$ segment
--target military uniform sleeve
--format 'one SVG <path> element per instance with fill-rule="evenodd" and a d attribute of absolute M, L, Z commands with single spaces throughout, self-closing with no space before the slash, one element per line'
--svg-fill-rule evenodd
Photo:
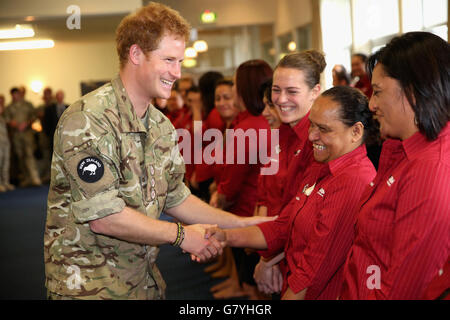
<path fill-rule="evenodd" d="M 119 178 L 119 159 L 114 134 L 108 131 L 108 124 L 101 121 L 101 115 L 96 115 L 89 112 L 78 111 L 65 116 L 58 129 L 57 140 L 55 144 L 56 150 L 61 156 L 62 166 L 69 181 L 72 200 L 70 210 L 76 222 L 83 223 L 101 218 L 122 211 L 125 206 L 125 201 L 118 196 Z"/>
<path fill-rule="evenodd" d="M 168 190 L 165 206 L 165 209 L 167 209 L 178 206 L 180 204 L 190 195 L 190 190 L 184 183 L 185 164 L 183 159 L 178 148 L 176 131 L 174 129 L 171 135 L 172 142 L 170 154 L 170 161 L 171 165 L 169 169 Z"/>

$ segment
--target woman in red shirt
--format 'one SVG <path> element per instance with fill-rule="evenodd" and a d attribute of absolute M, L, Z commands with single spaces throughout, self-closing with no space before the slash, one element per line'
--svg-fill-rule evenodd
<path fill-rule="evenodd" d="M 374 178 L 376 171 L 367 156 L 364 142 L 376 126 L 368 106 L 368 100 L 359 90 L 349 87 L 335 87 L 324 92 L 314 103 L 309 116 L 309 139 L 313 145 L 315 162 L 309 167 L 302 180 L 301 186 L 296 195 L 283 210 L 278 220 L 248 228 L 231 229 L 222 231 L 212 230 L 207 232 L 207 236 L 213 234 L 230 246 L 247 247 L 264 250 L 263 256 L 272 256 L 284 250 L 285 258 L 282 262 L 283 280 L 282 299 L 325 299 L 336 298 L 343 280 L 336 272 L 345 260 L 353 238 L 353 227 L 355 220 L 355 208 L 365 187 Z"/>
<path fill-rule="evenodd" d="M 279 133 L 278 161 L 279 169 L 276 175 L 262 176 L 262 182 L 258 185 L 261 204 L 258 208 L 258 212 L 267 212 L 268 217 L 278 215 L 295 195 L 300 186 L 306 168 L 313 162 L 312 145 L 308 140 L 309 112 L 313 103 L 320 93 L 320 76 L 326 65 L 323 54 L 315 50 L 308 50 L 287 55 L 281 60 L 275 68 L 272 87 L 272 101 L 283 123 L 280 128 Z M 271 261 L 267 262 L 262 259 L 255 269 L 255 279 L 260 290 L 267 294 L 281 291 L 280 280 L 275 284 L 273 279 L 281 279 L 281 274 L 277 262 L 280 257 L 276 257 Z M 261 189 L 268 186 L 271 188 Z"/>
<path fill-rule="evenodd" d="M 233 89 L 234 103 L 241 111 L 239 119 L 233 130 L 234 135 L 226 134 L 226 153 L 219 183 L 217 185 L 217 191 L 211 195 L 210 205 L 222 208 L 239 216 L 253 216 L 257 198 L 257 184 L 260 171 L 263 166 L 260 156 L 262 154 L 269 155 L 271 143 L 270 127 L 267 121 L 261 114 L 265 106 L 259 94 L 261 84 L 272 78 L 273 72 L 271 67 L 263 60 L 251 60 L 241 64 L 236 71 Z M 247 255 L 243 249 L 232 250 L 241 283 L 248 289 L 252 291 L 256 287 L 253 278 L 254 267 L 259 259 L 258 254 Z M 236 138 L 243 135 L 244 139 Z M 230 156 L 232 150 L 234 155 Z"/>
<path fill-rule="evenodd" d="M 427 32 L 411 32 L 395 38 L 369 58 L 368 65 L 374 90 L 369 106 L 380 122 L 381 135 L 389 138 L 383 144 L 377 176 L 364 193 L 360 203 L 355 230 L 355 239 L 344 266 L 344 283 L 340 299 L 431 299 L 439 297 L 439 292 L 430 297 L 429 286 L 449 289 L 449 276 L 443 276 L 444 265 L 448 262 L 450 247 L 450 207 L 449 203 L 450 185 L 450 108 L 450 53 L 449 44 L 437 36 Z"/>

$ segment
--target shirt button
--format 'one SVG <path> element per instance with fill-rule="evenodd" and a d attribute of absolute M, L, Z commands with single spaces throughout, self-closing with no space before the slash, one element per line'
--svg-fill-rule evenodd
<path fill-rule="evenodd" d="M 151 198 L 152 200 L 155 199 L 156 195 L 155 189 L 154 191 L 152 188 L 151 194 Z"/>
<path fill-rule="evenodd" d="M 300 199 L 299 197 L 295 197 L 295 198 L 298 202 Z"/>
<path fill-rule="evenodd" d="M 155 172 L 155 171 L 153 166 L 151 164 L 150 169 L 150 171 L 153 176 Z"/>
<path fill-rule="evenodd" d="M 153 177 L 151 180 L 151 187 L 155 187 L 155 180 Z"/>

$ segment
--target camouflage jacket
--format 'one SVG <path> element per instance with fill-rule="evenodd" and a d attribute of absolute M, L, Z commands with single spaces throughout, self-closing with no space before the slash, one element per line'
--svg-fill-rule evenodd
<path fill-rule="evenodd" d="M 121 80 L 117 77 L 107 84 L 81 98 L 66 110 L 59 122 L 55 136 L 54 151 L 51 169 L 51 183 L 48 198 L 47 218 L 44 237 L 44 251 L 46 278 L 46 285 L 49 291 L 64 296 L 83 299 L 155 299 L 164 298 L 165 284 L 155 264 L 158 247 L 131 243 L 91 232 L 88 222 L 119 212 L 126 206 L 157 220 L 163 210 L 179 205 L 190 194 L 183 182 L 185 167 L 177 145 L 176 132 L 169 120 L 153 106 L 149 106 L 149 129 L 147 130 L 135 113 Z"/>
<path fill-rule="evenodd" d="M 24 101 L 18 101 L 10 104 L 6 107 L 4 113 L 4 117 L 7 122 L 14 120 L 20 123 L 25 122 L 33 122 L 36 118 L 36 110 L 30 102 Z"/>
<path fill-rule="evenodd" d="M 0 142 L 1 144 L 9 147 L 9 140 L 7 126 L 6 121 L 3 116 L 4 115 L 0 114 Z"/>

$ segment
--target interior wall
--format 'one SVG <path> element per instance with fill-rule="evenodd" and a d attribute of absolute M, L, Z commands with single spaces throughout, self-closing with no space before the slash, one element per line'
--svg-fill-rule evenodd
<path fill-rule="evenodd" d="M 25 85 L 27 89 L 26 99 L 30 101 L 36 106 L 42 103 L 42 93 L 37 94 L 31 91 L 30 85 L 33 80 L 41 80 L 45 86 L 50 86 L 55 91 L 61 88 L 65 93 L 66 102 L 71 103 L 81 96 L 80 81 L 101 80 L 108 80 L 118 74 L 119 66 L 114 40 L 101 41 L 80 43 L 81 42 L 71 43 L 57 42 L 54 48 L 33 50 L 9 51 L 0 52 L 0 69 L 2 73 L 0 80 L 0 94 L 4 94 L 8 104 L 10 100 L 9 91 L 11 87 Z"/>
<path fill-rule="evenodd" d="M 311 0 L 277 0 L 277 11 L 275 19 L 275 31 L 276 35 L 281 35 L 312 22 L 312 7 Z"/>

